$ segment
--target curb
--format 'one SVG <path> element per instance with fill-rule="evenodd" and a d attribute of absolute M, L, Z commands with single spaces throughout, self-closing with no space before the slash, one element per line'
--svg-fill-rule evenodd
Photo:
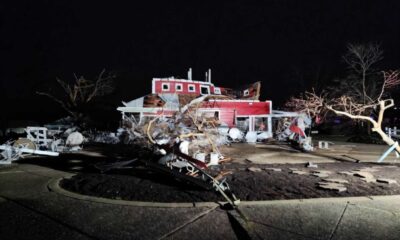
<path fill-rule="evenodd" d="M 217 207 L 226 204 L 226 202 L 190 202 L 176 203 L 154 202 L 134 201 L 110 199 L 106 198 L 84 195 L 68 191 L 60 187 L 59 182 L 66 178 L 74 176 L 72 175 L 67 177 L 54 179 L 50 180 L 47 187 L 51 191 L 61 195 L 75 199 L 80 200 L 99 203 L 130 206 L 143 207 L 173 208 L 183 208 L 206 207 Z M 280 200 L 247 201 L 241 201 L 239 206 L 258 206 L 279 204 L 280 205 L 300 203 L 347 203 L 365 201 L 369 201 L 385 199 L 395 199 L 400 200 L 400 195 L 379 195 L 375 196 L 361 196 L 349 197 L 327 198 L 296 199 Z"/>
<path fill-rule="evenodd" d="M 221 204 L 214 202 L 200 202 L 174 203 L 154 202 L 134 201 L 120 200 L 84 195 L 68 191 L 62 188 L 61 188 L 59 184 L 61 180 L 66 178 L 59 178 L 57 179 L 52 179 L 48 184 L 48 189 L 53 192 L 75 199 L 86 201 L 101 203 L 108 204 L 121 205 L 143 207 L 147 207 L 170 208 L 182 208 L 205 207 L 217 207 L 221 205 Z"/>

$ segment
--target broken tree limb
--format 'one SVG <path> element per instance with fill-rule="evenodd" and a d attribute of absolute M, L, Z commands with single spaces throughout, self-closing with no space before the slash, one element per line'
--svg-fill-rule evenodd
<path fill-rule="evenodd" d="M 189 134 L 185 134 L 179 135 L 179 137 L 180 139 L 185 138 L 195 137 L 200 136 L 205 136 L 205 134 L 203 133 L 187 133 Z"/>
<path fill-rule="evenodd" d="M 388 136 L 382 129 L 381 123 L 382 125 L 382 123 L 385 110 L 389 108 L 394 106 L 394 102 L 393 99 L 389 99 L 385 100 L 380 100 L 377 105 L 379 108 L 378 119 L 376 122 L 372 117 L 361 115 L 362 114 L 357 115 L 349 113 L 349 112 L 337 110 L 335 109 L 331 106 L 327 106 L 328 109 L 332 111 L 336 114 L 346 116 L 352 119 L 356 119 L 363 120 L 370 122 L 372 125 L 372 131 L 377 133 L 378 134 L 379 134 L 383 141 L 387 143 L 389 146 L 393 146 L 396 142 Z M 398 153 L 400 153 L 400 146 L 397 145 L 395 148 Z"/>
<path fill-rule="evenodd" d="M 160 145 L 155 143 L 160 149 L 164 149 L 167 153 L 172 153 L 186 161 L 190 162 L 196 165 L 197 167 L 202 169 L 207 168 L 207 164 L 199 160 L 193 158 L 188 155 L 184 154 L 185 153 L 180 152 L 179 148 L 175 145 L 171 147 L 167 145 Z"/>
<path fill-rule="evenodd" d="M 146 132 L 149 140 L 152 144 L 156 144 L 156 143 L 153 139 L 150 133 L 150 128 L 151 130 L 152 125 L 155 121 L 159 119 L 159 117 L 155 117 L 157 118 L 152 119 L 149 123 L 147 127 L 147 128 Z"/>

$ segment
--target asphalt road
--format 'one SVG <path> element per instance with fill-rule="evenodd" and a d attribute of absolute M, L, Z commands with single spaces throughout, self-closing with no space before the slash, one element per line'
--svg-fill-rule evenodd
<path fill-rule="evenodd" d="M 31 164 L 16 164 L 12 167 L 0 168 L 0 239 L 164 239 L 400 239 L 400 196 L 343 198 L 254 202 L 243 202 L 239 208 L 247 220 L 236 211 L 222 209 L 217 205 L 190 207 L 157 207 L 128 205 L 123 203 L 113 204 L 108 201 L 94 201 L 84 197 L 80 199 L 49 190 L 48 185 L 51 180 L 71 175 L 69 173 Z"/>

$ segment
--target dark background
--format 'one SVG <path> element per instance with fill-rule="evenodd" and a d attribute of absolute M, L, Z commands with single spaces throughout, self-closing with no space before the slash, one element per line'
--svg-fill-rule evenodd
<path fill-rule="evenodd" d="M 8 121 L 21 120 L 32 120 L 42 123 L 51 121 L 66 115 L 59 106 L 46 97 L 35 95 L 36 90 L 54 89 L 56 77 L 73 80 L 73 73 L 93 79 L 103 68 L 117 73 L 117 90 L 103 101 L 102 121 L 118 122 L 120 116 L 115 109 L 122 100 L 128 101 L 151 92 L 151 78 L 174 76 L 186 77 L 187 68 L 192 67 L 194 79 L 203 80 L 205 70 L 212 68 L 212 81 L 218 86 L 236 87 L 257 81 L 262 81 L 262 100 L 271 99 L 276 107 L 282 104 L 289 96 L 314 86 L 329 83 L 332 79 L 346 74 L 346 67 L 340 57 L 346 52 L 346 43 L 360 43 L 375 42 L 380 43 L 384 51 L 384 59 L 380 64 L 383 69 L 397 69 L 400 65 L 400 1 L 286 1 L 282 0 L 270 1 L 130 1 L 126 4 L 111 0 L 104 4 L 97 1 L 69 1 L 65 0 L 49 1 L 35 0 L 0 4 L 1 75 L 0 80 L 1 116 Z"/>

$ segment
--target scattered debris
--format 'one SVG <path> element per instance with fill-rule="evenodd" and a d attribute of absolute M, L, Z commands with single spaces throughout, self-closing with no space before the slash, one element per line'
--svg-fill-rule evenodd
<path fill-rule="evenodd" d="M 12 162 L 20 159 L 27 155 L 33 154 L 42 155 L 53 156 L 57 156 L 60 154 L 57 152 L 50 151 L 36 150 L 36 148 L 31 148 L 31 142 L 24 144 L 16 143 L 16 141 L 14 142 L 8 142 L 2 145 L 0 145 L 0 150 L 4 150 L 0 153 L 0 164 L 11 164 Z"/>
<path fill-rule="evenodd" d="M 333 173 L 330 171 L 324 170 L 320 170 L 318 171 L 312 171 L 314 172 L 310 175 L 312 175 L 316 177 L 324 178 L 329 177 L 330 173 L 331 174 Z"/>
<path fill-rule="evenodd" d="M 344 179 L 332 178 L 324 178 L 323 181 L 325 182 L 340 183 L 340 184 L 349 183 L 348 181 Z"/>
<path fill-rule="evenodd" d="M 318 141 L 318 148 L 321 149 L 329 149 L 329 144 L 333 145 L 334 143 L 327 141 Z"/>
<path fill-rule="evenodd" d="M 286 121 L 283 129 L 279 130 L 278 139 L 297 142 L 302 149 L 308 151 L 313 151 L 311 139 L 305 135 L 305 129 L 311 127 L 311 119 L 303 113 L 272 111 L 272 101 L 259 101 L 261 83 L 257 82 L 238 90 L 216 87 L 211 81 L 211 71 L 207 72 L 206 82 L 192 81 L 192 73 L 191 68 L 188 73 L 188 79 L 164 78 L 154 78 L 152 82 L 152 93 L 129 102 L 123 102 L 124 106 L 117 109 L 122 113 L 122 124 L 135 144 L 139 144 L 152 150 L 158 157 L 156 162 L 170 170 L 175 169 L 186 176 L 210 175 L 205 172 L 208 166 L 217 165 L 227 159 L 220 152 L 219 147 L 234 142 L 241 142 L 254 143 L 273 137 L 272 118 L 278 118 Z M 249 171 L 260 172 L 261 168 L 248 168 Z M 252 161 L 246 159 L 247 163 Z"/>
<path fill-rule="evenodd" d="M 263 170 L 261 168 L 255 167 L 251 167 L 247 168 L 248 171 L 253 172 L 260 172 Z"/>
<path fill-rule="evenodd" d="M 318 187 L 322 189 L 331 190 L 339 192 L 343 192 L 347 190 L 347 188 L 343 185 L 338 183 L 326 182 L 319 182 L 318 185 Z"/>
<path fill-rule="evenodd" d="M 280 172 L 283 170 L 280 168 L 264 168 L 264 170 L 271 171 Z"/>
<path fill-rule="evenodd" d="M 363 168 L 355 170 L 355 171 L 364 172 L 376 172 L 380 170 L 375 167 L 365 167 L 367 168 Z"/>
<path fill-rule="evenodd" d="M 324 170 L 320 170 L 318 171 L 314 171 L 312 174 L 312 175 L 317 177 L 324 178 L 329 177 L 330 173 L 331 174 L 333 173 L 330 171 Z"/>
<path fill-rule="evenodd" d="M 374 176 L 369 172 L 358 171 L 354 171 L 354 176 L 359 177 L 363 180 L 367 182 L 375 182 L 376 180 Z"/>
<path fill-rule="evenodd" d="M 249 159 L 247 159 L 246 157 L 245 162 L 249 163 L 253 163 L 253 161 Z"/>
<path fill-rule="evenodd" d="M 310 117 L 303 113 L 293 113 L 287 112 L 275 111 L 276 116 L 280 116 L 280 127 L 277 131 L 277 139 L 280 141 L 293 141 L 297 142 L 302 149 L 306 151 L 314 151 L 311 138 L 306 136 L 305 129 L 310 127 L 312 122 Z"/>
<path fill-rule="evenodd" d="M 291 173 L 299 175 L 308 175 L 309 173 L 304 171 L 298 170 L 293 170 L 295 171 L 291 171 Z"/>
<path fill-rule="evenodd" d="M 313 162 L 308 162 L 306 165 L 307 168 L 318 168 L 318 165 L 316 164 L 311 163 Z"/>
<path fill-rule="evenodd" d="M 353 176 L 355 174 L 353 172 L 345 171 L 342 171 L 338 172 L 338 174 L 350 176 Z"/>
<path fill-rule="evenodd" d="M 312 173 L 312 176 L 314 176 L 322 178 L 329 177 L 329 174 L 323 173 Z"/>
<path fill-rule="evenodd" d="M 320 173 L 331 174 L 334 172 L 327 170 L 316 170 L 312 172 L 316 173 Z"/>
<path fill-rule="evenodd" d="M 21 138 L 15 141 L 9 141 L 2 145 L 0 145 L 0 158 L 0 164 L 9 164 L 13 161 L 20 159 L 27 155 L 35 154 L 35 155 L 58 156 L 60 152 L 64 152 L 77 151 L 81 149 L 81 145 L 84 141 L 84 137 L 81 133 L 77 132 L 75 126 L 64 131 L 60 128 L 50 130 L 45 127 L 29 126 L 25 128 L 26 138 Z"/>
<path fill-rule="evenodd" d="M 389 184 L 396 184 L 397 182 L 396 180 L 392 179 L 383 178 L 379 178 L 375 180 L 378 182 Z"/>

